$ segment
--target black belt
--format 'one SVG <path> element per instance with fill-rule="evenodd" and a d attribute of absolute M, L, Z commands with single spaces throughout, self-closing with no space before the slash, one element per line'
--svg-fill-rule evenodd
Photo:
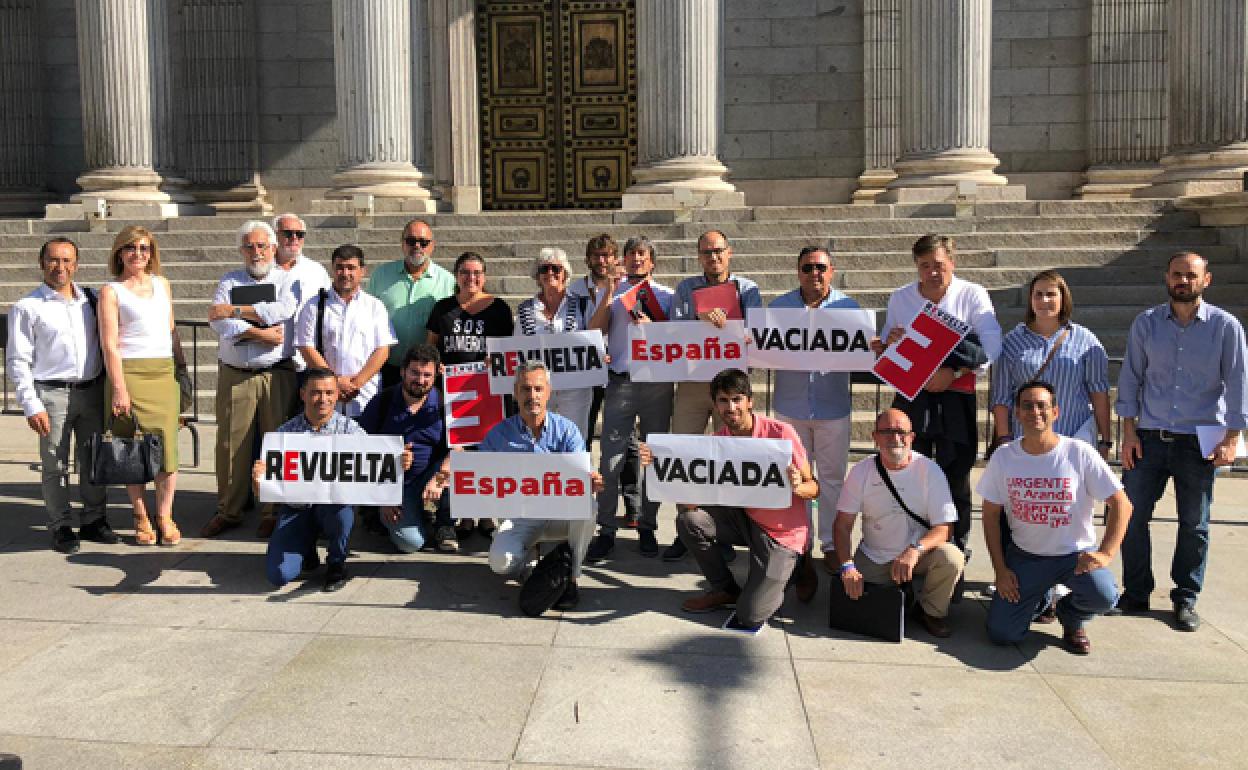
<path fill-rule="evenodd" d="M 1141 436 L 1154 437 L 1164 442 L 1172 442 L 1176 440 L 1192 440 L 1197 438 L 1196 434 L 1186 433 L 1178 433 L 1162 429 L 1137 429 L 1137 435 Z"/>
<path fill-rule="evenodd" d="M 250 374 L 263 373 L 278 369 L 285 369 L 294 370 L 294 365 L 293 358 L 286 358 L 270 366 L 252 368 L 235 366 L 224 362 L 220 362 L 225 366 L 233 370 Z"/>
<path fill-rule="evenodd" d="M 36 380 L 35 383 L 43 387 L 59 389 L 78 390 L 83 390 L 88 389 L 96 385 L 101 380 L 102 375 L 90 380 L 82 381 L 52 380 Z"/>

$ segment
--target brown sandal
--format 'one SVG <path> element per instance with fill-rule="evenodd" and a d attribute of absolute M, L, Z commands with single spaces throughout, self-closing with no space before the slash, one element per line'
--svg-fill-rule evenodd
<path fill-rule="evenodd" d="M 135 544 L 142 546 L 151 546 L 157 544 L 157 536 L 151 525 L 147 515 L 134 515 Z"/>
<path fill-rule="evenodd" d="M 174 546 L 179 544 L 181 540 L 181 533 L 173 520 L 172 516 L 166 518 L 158 519 L 158 524 L 159 530 L 157 540 L 158 544 L 164 546 Z"/>

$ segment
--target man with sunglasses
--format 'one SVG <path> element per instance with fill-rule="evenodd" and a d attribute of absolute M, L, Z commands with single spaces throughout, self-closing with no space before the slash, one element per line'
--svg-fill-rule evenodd
<path fill-rule="evenodd" d="M 432 257 L 436 245 L 430 225 L 423 220 L 413 219 L 405 225 L 401 239 L 403 258 L 382 264 L 373 271 L 366 288 L 367 292 L 380 300 L 385 307 L 398 340 L 391 348 L 390 356 L 382 368 L 382 387 L 389 387 L 400 382 L 400 365 L 409 347 L 425 342 L 427 331 L 426 326 L 430 312 L 437 301 L 453 295 L 456 289 L 455 279 L 451 272 L 433 262 Z"/>
<path fill-rule="evenodd" d="M 286 273 L 286 289 L 294 297 L 296 304 L 294 316 L 284 323 L 283 346 L 283 358 L 292 358 L 297 371 L 301 373 L 306 369 L 306 363 L 294 343 L 295 335 L 294 322 L 306 303 L 322 289 L 328 289 L 331 285 L 331 280 L 327 271 L 321 264 L 303 254 L 307 233 L 307 226 L 301 218 L 292 213 L 283 213 L 273 219 L 273 228 L 276 233 L 276 247 L 274 267 Z M 287 416 L 293 417 L 301 407 L 296 389 L 287 410 Z"/>
<path fill-rule="evenodd" d="M 825 561 L 835 575 L 833 529 L 837 514 L 837 504 L 846 470 L 849 447 L 851 412 L 849 373 L 843 372 L 812 372 L 779 370 L 774 373 L 773 401 L 777 418 L 794 426 L 808 455 L 814 462 L 820 487 L 818 532 Z M 857 302 L 832 286 L 836 271 L 829 251 L 822 247 L 805 247 L 799 253 L 797 262 L 799 287 L 774 299 L 768 307 L 782 309 L 860 308 Z M 796 594 L 801 601 L 811 601 L 817 589 L 818 581 L 808 546 L 796 570 Z"/>

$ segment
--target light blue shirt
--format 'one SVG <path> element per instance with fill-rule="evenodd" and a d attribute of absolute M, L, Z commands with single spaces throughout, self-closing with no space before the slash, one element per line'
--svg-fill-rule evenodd
<path fill-rule="evenodd" d="M 1055 433 L 1074 437 L 1093 414 L 1090 403 L 1090 394 L 1108 392 L 1108 356 L 1098 338 L 1087 328 L 1072 322 L 1067 325 L 1070 331 L 1038 379 L 1054 386 L 1060 415 L 1054 426 Z M 1013 409 L 1015 391 L 1025 382 L 1032 380 L 1062 333 L 1059 329 L 1052 337 L 1046 338 L 1020 323 L 1003 338 L 1001 355 L 994 363 L 990 406 L 1006 406 L 1010 411 L 1013 437 L 1021 437 L 1022 430 Z"/>
<path fill-rule="evenodd" d="M 675 320 L 696 320 L 692 298 L 695 291 L 710 285 L 704 275 L 698 275 L 683 280 L 677 285 L 671 307 L 670 319 Z M 762 308 L 762 299 L 758 284 L 747 278 L 733 274 L 727 279 L 736 285 L 742 308 L 742 315 L 750 308 Z"/>
<path fill-rule="evenodd" d="M 1245 378 L 1245 336 L 1241 324 L 1228 312 L 1202 301 L 1192 321 L 1183 327 L 1173 315 L 1169 303 L 1153 307 L 1138 315 L 1130 328 L 1126 355 L 1120 374 L 1116 410 L 1122 418 L 1138 418 L 1138 428 L 1194 434 L 1199 425 L 1221 425 L 1232 430 L 1248 427 L 1245 405 L 1248 400 L 1248 383 Z"/>
<path fill-rule="evenodd" d="M 849 372 L 810 372 L 778 370 L 774 374 L 773 402 L 776 413 L 792 419 L 815 420 L 832 420 L 844 418 L 851 413 L 850 376 Z M 844 308 L 855 309 L 860 307 L 858 302 L 836 289 L 830 288 L 828 294 L 817 307 L 822 308 Z M 799 288 L 773 299 L 768 307 L 779 309 L 798 309 L 807 307 L 801 296 Z"/>
<path fill-rule="evenodd" d="M 328 421 L 318 429 L 312 427 L 306 417 L 306 412 L 302 412 L 277 428 L 276 433 L 304 433 L 318 435 L 367 435 L 363 428 L 358 425 L 354 420 L 337 412 L 333 413 Z"/>
<path fill-rule="evenodd" d="M 585 444 L 575 423 L 564 417 L 552 412 L 547 412 L 540 436 L 534 437 L 520 415 L 514 415 L 493 426 L 479 446 L 479 451 L 492 452 L 543 453 L 572 453 L 585 451 Z"/>

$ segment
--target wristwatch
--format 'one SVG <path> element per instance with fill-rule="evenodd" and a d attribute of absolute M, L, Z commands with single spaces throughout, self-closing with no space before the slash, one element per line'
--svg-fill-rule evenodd
<path fill-rule="evenodd" d="M 915 540 L 911 545 L 918 553 L 921 557 L 925 549 L 923 545 L 920 540 Z"/>
<path fill-rule="evenodd" d="M 243 314 L 243 308 L 240 306 L 234 306 L 232 316 L 236 319 L 241 319 Z"/>
<path fill-rule="evenodd" d="M 1097 448 L 1112 449 L 1115 443 L 1111 440 L 1106 440 L 1102 439 L 1097 441 Z"/>

